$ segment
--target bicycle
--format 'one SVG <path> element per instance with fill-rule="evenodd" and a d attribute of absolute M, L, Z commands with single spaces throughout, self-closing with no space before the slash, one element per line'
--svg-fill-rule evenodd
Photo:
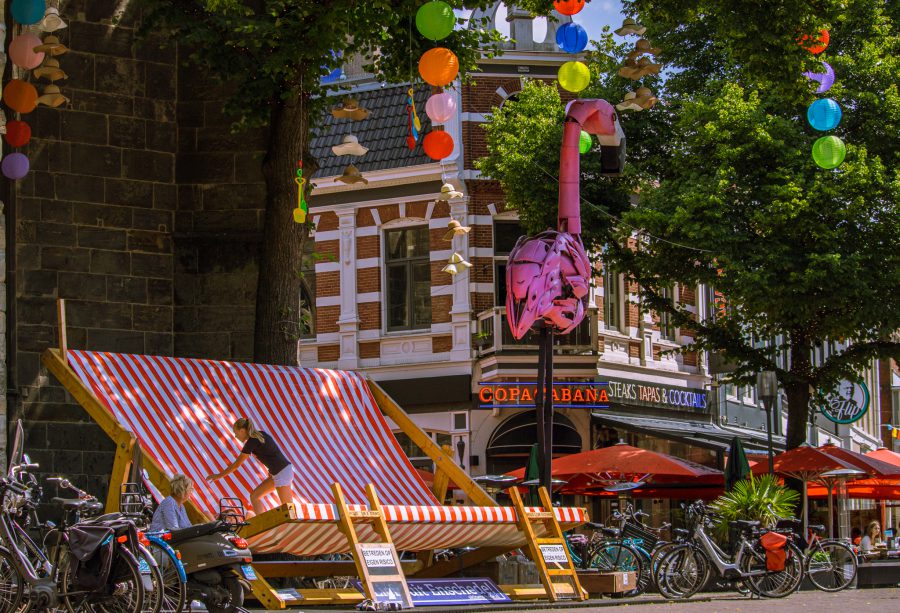
<path fill-rule="evenodd" d="M 768 570 L 766 551 L 759 542 L 759 537 L 769 531 L 760 528 L 760 522 L 740 520 L 729 522 L 729 526 L 740 531 L 738 546 L 734 556 L 728 556 L 711 538 L 704 530 L 716 516 L 708 510 L 702 501 L 698 501 L 685 508 L 691 527 L 686 543 L 672 548 L 660 559 L 655 574 L 656 583 L 661 594 L 668 599 L 683 599 L 691 597 L 707 583 L 712 572 L 730 583 L 745 582 L 750 590 L 760 596 L 772 598 L 784 597 L 798 589 L 803 576 L 803 555 L 790 540 L 785 543 L 786 552 L 784 568 L 780 570 Z"/>
<path fill-rule="evenodd" d="M 667 522 L 656 528 L 648 526 L 641 521 L 641 517 L 650 517 L 647 513 L 635 509 L 629 502 L 623 511 L 614 511 L 608 523 L 618 522 L 622 542 L 630 546 L 637 551 L 641 559 L 642 566 L 638 581 L 637 595 L 646 591 L 653 584 L 653 557 L 655 552 L 668 544 L 660 539 L 661 533 L 671 528 L 671 524 Z"/>
<path fill-rule="evenodd" d="M 587 522 L 583 524 L 592 531 L 591 537 L 587 538 L 583 535 L 569 535 L 566 540 L 575 566 L 584 569 L 595 569 L 605 572 L 633 572 L 638 579 L 643 571 L 643 564 L 641 560 L 641 554 L 632 546 L 620 540 L 620 530 L 596 523 Z M 628 597 L 639 595 L 642 591 L 639 586 L 634 589 L 622 595 Z"/>

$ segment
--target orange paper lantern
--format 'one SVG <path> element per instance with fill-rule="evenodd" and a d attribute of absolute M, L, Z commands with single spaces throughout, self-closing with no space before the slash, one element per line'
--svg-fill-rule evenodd
<path fill-rule="evenodd" d="M 578 13 L 585 7 L 585 0 L 554 0 L 554 7 L 557 12 L 563 15 L 573 15 Z"/>
<path fill-rule="evenodd" d="M 449 156 L 452 152 L 454 148 L 454 142 L 452 137 L 447 132 L 441 131 L 432 131 L 425 136 L 423 140 L 423 148 L 426 154 L 431 158 L 435 160 L 440 160 Z"/>
<path fill-rule="evenodd" d="M 21 113 L 29 113 L 34 110 L 37 103 L 38 96 L 37 91 L 33 85 L 18 79 L 11 79 L 3 89 L 3 101 L 11 110 Z"/>
<path fill-rule="evenodd" d="M 459 61 L 457 57 L 451 50 L 442 47 L 438 47 L 425 52 L 420 59 L 419 64 L 419 72 L 422 78 L 428 83 L 434 86 L 441 87 L 448 85 L 454 81 L 458 74 L 459 70 Z"/>
<path fill-rule="evenodd" d="M 830 41 L 830 35 L 828 29 L 823 29 L 819 31 L 819 36 L 814 38 L 807 35 L 803 35 L 798 42 L 799 45 L 814 55 L 817 55 L 821 53 L 827 48 Z"/>

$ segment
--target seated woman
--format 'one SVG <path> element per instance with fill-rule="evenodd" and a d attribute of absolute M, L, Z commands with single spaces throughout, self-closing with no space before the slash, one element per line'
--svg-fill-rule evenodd
<path fill-rule="evenodd" d="M 864 535 L 861 540 L 860 546 L 862 553 L 868 553 L 872 551 L 876 548 L 876 545 L 882 542 L 880 525 L 878 521 L 873 520 L 868 525 Z"/>
<path fill-rule="evenodd" d="M 171 494 L 162 501 L 154 512 L 149 529 L 150 532 L 166 532 L 191 527 L 192 524 L 187 515 L 184 505 L 191 495 L 193 488 L 192 480 L 183 474 L 175 474 L 170 482 L 170 488 Z"/>

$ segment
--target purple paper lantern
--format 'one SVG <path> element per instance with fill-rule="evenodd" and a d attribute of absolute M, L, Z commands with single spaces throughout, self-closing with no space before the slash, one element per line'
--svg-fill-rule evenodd
<path fill-rule="evenodd" d="M 3 175 L 10 180 L 18 180 L 27 175 L 30 165 L 28 158 L 22 153 L 15 152 L 4 157 L 0 166 Z"/>
<path fill-rule="evenodd" d="M 816 93 L 820 94 L 828 91 L 833 85 L 835 81 L 835 73 L 832 67 L 826 62 L 822 62 L 822 66 L 826 69 L 824 73 L 812 71 L 808 71 L 803 73 L 807 78 L 820 84 L 816 89 Z"/>

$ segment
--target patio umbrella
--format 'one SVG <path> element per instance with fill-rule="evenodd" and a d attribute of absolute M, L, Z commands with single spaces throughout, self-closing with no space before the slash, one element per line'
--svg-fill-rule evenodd
<path fill-rule="evenodd" d="M 855 480 L 847 485 L 847 494 L 849 498 L 876 500 L 900 500 L 900 478 L 876 477 L 872 478 Z M 894 466 L 900 471 L 900 454 L 899 454 L 882 447 L 865 455 L 866 458 L 880 461 Z M 825 497 L 827 493 L 824 487 L 811 487 L 809 489 L 809 497 Z"/>
<path fill-rule="evenodd" d="M 880 447 L 874 451 L 865 454 L 867 457 L 874 458 L 881 461 L 900 467 L 900 453 L 893 452 L 885 447 Z"/>
<path fill-rule="evenodd" d="M 819 447 L 819 450 L 842 460 L 872 476 L 886 478 L 900 478 L 900 465 L 888 462 L 873 456 L 863 454 L 839 447 L 831 443 Z"/>
<path fill-rule="evenodd" d="M 735 436 L 732 440 L 730 445 L 727 464 L 724 471 L 725 487 L 726 490 L 731 490 L 737 482 L 745 478 L 751 474 L 750 466 L 740 438 Z"/>

